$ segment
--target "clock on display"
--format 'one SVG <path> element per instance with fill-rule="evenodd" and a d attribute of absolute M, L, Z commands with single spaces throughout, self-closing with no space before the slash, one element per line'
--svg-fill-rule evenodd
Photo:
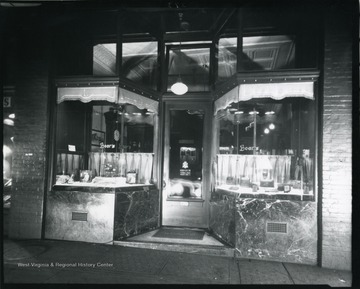
<path fill-rule="evenodd" d="M 118 130 L 115 130 L 114 133 L 114 139 L 115 141 L 119 141 L 120 137 L 120 134 Z"/>

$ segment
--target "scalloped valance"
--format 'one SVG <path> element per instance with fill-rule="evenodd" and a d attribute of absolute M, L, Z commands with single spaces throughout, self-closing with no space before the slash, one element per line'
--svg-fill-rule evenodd
<path fill-rule="evenodd" d="M 230 105 L 231 103 L 238 102 L 239 100 L 239 87 L 237 86 L 231 90 L 215 101 L 215 105 L 214 114 L 215 116 L 216 114 L 219 110 L 224 109 Z"/>
<path fill-rule="evenodd" d="M 84 103 L 87 103 L 91 101 L 101 101 L 116 102 L 118 93 L 118 87 L 114 86 L 107 87 L 58 87 L 57 103 L 60 103 L 64 101 L 80 101 Z"/>
<path fill-rule="evenodd" d="M 128 103 L 136 106 L 141 109 L 147 109 L 152 112 L 158 113 L 158 102 L 138 94 L 122 88 L 116 86 L 100 87 L 58 87 L 57 102 L 58 103 L 65 101 L 80 101 L 86 103 L 93 101 L 106 101 L 114 103 L 123 104 Z"/>
<path fill-rule="evenodd" d="M 129 103 L 136 106 L 140 109 L 147 109 L 152 112 L 158 113 L 158 102 L 138 94 L 122 88 L 119 88 L 118 101 L 118 103 L 122 104 L 123 103 Z"/>
<path fill-rule="evenodd" d="M 216 114 L 219 110 L 224 109 L 230 104 L 234 102 L 245 101 L 256 98 L 271 98 L 277 100 L 279 100 L 290 97 L 302 97 L 314 100 L 314 82 L 289 82 L 287 83 L 263 83 L 241 84 L 237 86 L 231 90 L 215 101 L 215 105 L 214 114 Z"/>

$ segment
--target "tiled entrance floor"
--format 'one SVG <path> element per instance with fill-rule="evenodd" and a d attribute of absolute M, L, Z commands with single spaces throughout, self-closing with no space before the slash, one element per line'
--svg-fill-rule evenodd
<path fill-rule="evenodd" d="M 200 254 L 216 256 L 233 257 L 235 253 L 233 248 L 224 244 L 218 240 L 213 236 L 206 231 L 202 240 L 182 239 L 166 238 L 152 237 L 159 229 L 135 236 L 134 236 L 122 241 L 114 241 L 114 244 L 125 247 L 131 247 L 147 249 L 170 251 L 188 253 Z M 182 228 L 175 228 L 179 230 L 182 230 Z"/>
<path fill-rule="evenodd" d="M 136 236 L 127 239 L 127 241 L 152 242 L 150 243 L 163 243 L 184 244 L 200 245 L 207 246 L 217 246 L 224 247 L 225 245 L 216 239 L 207 232 L 206 231 L 202 240 L 184 239 L 165 238 L 153 237 L 153 235 L 160 229 L 158 229 Z M 182 228 L 171 228 L 173 229 L 182 230 Z M 190 230 L 187 227 L 186 230 Z M 201 229 L 195 229 L 198 231 Z"/>

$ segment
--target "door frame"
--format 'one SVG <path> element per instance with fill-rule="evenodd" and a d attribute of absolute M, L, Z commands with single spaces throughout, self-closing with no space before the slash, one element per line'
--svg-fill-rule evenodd
<path fill-rule="evenodd" d="M 168 149 L 170 142 L 170 111 L 175 110 L 200 109 L 204 111 L 203 130 L 203 140 L 202 163 L 202 183 L 203 217 L 201 224 L 195 227 L 204 228 L 209 228 L 209 216 L 210 214 L 209 203 L 211 195 L 210 188 L 211 190 L 211 164 L 212 142 L 212 103 L 210 99 L 206 98 L 197 98 L 191 99 L 187 98 L 181 99 L 177 98 L 173 99 L 166 98 L 162 103 L 162 116 L 161 123 L 162 129 L 161 129 L 163 138 L 162 141 L 162 148 L 161 177 L 161 186 L 159 186 L 160 192 L 161 215 L 160 220 L 161 226 L 163 226 L 164 210 L 164 206 L 166 199 L 164 186 L 165 186 L 164 180 L 169 178 L 169 171 L 168 166 L 166 171 L 166 165 L 169 166 L 169 149 Z M 178 224 L 178 227 L 189 227 L 182 224 Z M 183 200 L 187 202 L 189 200 Z"/>

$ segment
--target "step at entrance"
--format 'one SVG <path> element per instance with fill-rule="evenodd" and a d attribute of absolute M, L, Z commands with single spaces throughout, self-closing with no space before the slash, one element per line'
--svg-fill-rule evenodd
<path fill-rule="evenodd" d="M 220 256 L 229 257 L 234 257 L 234 249 L 224 244 L 212 236 L 204 230 L 200 229 L 177 228 L 173 227 L 165 227 L 135 236 L 129 238 L 123 241 L 114 241 L 114 245 L 160 250 L 199 254 Z"/>
<path fill-rule="evenodd" d="M 152 238 L 163 238 L 178 239 L 199 240 L 203 240 L 205 232 L 202 230 L 183 229 L 169 228 L 160 228 L 153 236 L 152 234 Z"/>

